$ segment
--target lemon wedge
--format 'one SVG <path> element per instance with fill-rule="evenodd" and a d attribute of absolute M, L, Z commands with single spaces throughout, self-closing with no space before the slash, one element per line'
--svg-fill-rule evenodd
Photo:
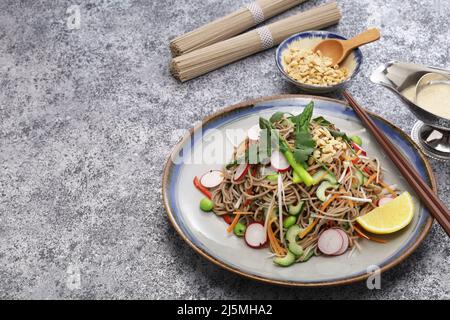
<path fill-rule="evenodd" d="M 412 196 L 407 192 L 403 192 L 401 195 L 384 205 L 376 208 L 365 215 L 357 218 L 356 221 L 366 230 L 375 234 L 389 234 L 400 230 L 407 226 L 411 221 L 414 215 L 414 206 Z"/>

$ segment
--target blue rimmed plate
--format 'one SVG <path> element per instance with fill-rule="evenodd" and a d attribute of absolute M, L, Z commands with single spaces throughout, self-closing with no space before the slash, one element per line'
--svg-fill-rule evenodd
<path fill-rule="evenodd" d="M 394 266 L 410 255 L 426 236 L 432 224 L 432 219 L 427 210 L 415 197 L 415 214 L 412 223 L 405 229 L 392 235 L 386 236 L 387 244 L 381 244 L 360 239 L 361 250 L 336 257 L 315 257 L 306 263 L 296 264 L 288 268 L 282 268 L 274 265 L 267 249 L 250 249 L 242 240 L 226 232 L 226 225 L 223 220 L 211 213 L 202 212 L 198 205 L 202 196 L 194 187 L 192 181 L 194 176 L 199 176 L 211 169 L 221 168 L 221 164 L 211 160 L 223 159 L 223 164 L 229 156 L 228 152 L 232 152 L 235 142 L 228 138 L 225 132 L 229 129 L 242 130 L 243 135 L 253 125 L 257 123 L 260 116 L 268 117 L 276 111 L 300 113 L 305 105 L 312 99 L 315 103 L 314 116 L 322 115 L 334 123 L 345 132 L 358 132 L 365 142 L 365 148 L 371 156 L 379 158 L 386 171 L 385 179 L 388 183 L 397 184 L 399 189 L 415 194 L 403 179 L 379 146 L 364 129 L 356 114 L 344 102 L 316 96 L 294 95 L 276 96 L 246 102 L 226 108 L 206 118 L 178 143 L 167 162 L 164 170 L 162 191 L 164 203 L 169 219 L 179 234 L 190 246 L 207 259 L 228 270 L 247 277 L 269 283 L 296 286 L 324 286 L 344 284 L 366 279 L 375 268 L 384 271 Z M 436 189 L 435 181 L 430 165 L 411 139 L 398 128 L 376 115 L 372 115 L 375 122 L 409 160 L 425 181 Z"/>
<path fill-rule="evenodd" d="M 283 59 L 283 53 L 291 46 L 292 46 L 302 49 L 312 49 L 324 39 L 332 39 L 347 40 L 346 38 L 338 34 L 326 31 L 308 31 L 293 35 L 286 39 L 278 46 L 275 54 L 275 58 L 277 67 L 285 79 L 307 92 L 318 93 L 325 93 L 343 89 L 356 75 L 359 71 L 363 60 L 363 56 L 361 50 L 357 48 L 352 51 L 340 65 L 342 67 L 346 67 L 350 72 L 350 76 L 344 81 L 335 85 L 329 86 L 311 85 L 302 83 L 290 77 L 285 70 L 285 67 Z"/>

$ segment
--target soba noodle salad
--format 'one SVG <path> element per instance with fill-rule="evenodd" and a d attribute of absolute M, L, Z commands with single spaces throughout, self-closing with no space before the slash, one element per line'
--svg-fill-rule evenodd
<path fill-rule="evenodd" d="M 323 117 L 312 118 L 314 103 L 310 102 L 299 115 L 277 112 L 268 119 L 260 118 L 258 123 L 248 131 L 248 136 L 235 150 L 231 161 L 221 170 L 211 170 L 199 178 L 194 177 L 194 184 L 206 197 L 200 202 L 200 208 L 204 211 L 212 211 L 225 220 L 227 231 L 245 239 L 245 244 L 252 248 L 270 248 L 274 263 L 280 266 L 289 266 L 296 262 L 307 262 L 312 256 L 325 255 L 336 256 L 358 247 L 357 239 L 361 238 L 384 243 L 385 240 L 369 235 L 356 223 L 356 219 L 397 197 L 396 186 L 390 186 L 383 181 L 382 169 L 378 159 L 368 157 L 362 146 L 362 139 L 357 136 L 349 136 Z"/>

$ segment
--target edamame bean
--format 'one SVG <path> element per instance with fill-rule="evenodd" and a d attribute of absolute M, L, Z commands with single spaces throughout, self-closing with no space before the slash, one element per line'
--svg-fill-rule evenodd
<path fill-rule="evenodd" d="M 212 210 L 214 205 L 213 201 L 207 198 L 203 198 L 200 202 L 200 208 L 202 211 L 209 212 Z"/>
<path fill-rule="evenodd" d="M 297 220 L 297 217 L 293 216 L 290 216 L 288 217 L 284 220 L 283 225 L 286 228 L 288 228 L 295 224 Z"/>
<path fill-rule="evenodd" d="M 234 228 L 233 231 L 238 237 L 240 237 L 244 236 L 246 229 L 246 225 L 240 222 L 238 222 Z"/>
<path fill-rule="evenodd" d="M 351 136 L 350 139 L 359 146 L 362 146 L 362 138 L 360 136 L 354 135 L 355 136 Z"/>

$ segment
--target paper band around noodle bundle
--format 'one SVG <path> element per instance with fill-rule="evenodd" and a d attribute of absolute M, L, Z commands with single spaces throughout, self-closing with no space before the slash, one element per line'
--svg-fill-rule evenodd
<path fill-rule="evenodd" d="M 260 23 L 264 21 L 265 19 L 264 13 L 262 9 L 258 3 L 257 2 L 253 2 L 249 4 L 245 7 L 249 10 L 253 17 L 255 24 L 255 25 Z"/>
<path fill-rule="evenodd" d="M 272 35 L 270 31 L 267 27 L 264 26 L 257 29 L 256 30 L 260 37 L 261 42 L 262 50 L 265 50 L 270 48 L 274 46 L 274 40 Z"/>

